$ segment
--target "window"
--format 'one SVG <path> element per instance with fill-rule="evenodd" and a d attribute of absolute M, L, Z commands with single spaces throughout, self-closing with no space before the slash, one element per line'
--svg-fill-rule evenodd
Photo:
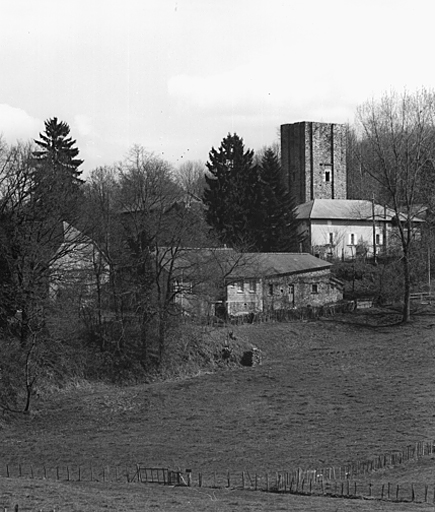
<path fill-rule="evenodd" d="M 334 233 L 329 233 L 328 236 L 328 242 L 330 245 L 334 245 Z"/>
<path fill-rule="evenodd" d="M 317 294 L 318 292 L 318 286 L 317 284 L 313 284 L 312 287 L 312 294 Z"/>
<path fill-rule="evenodd" d="M 238 293 L 243 293 L 244 288 L 243 283 L 243 281 L 237 281 L 236 284 L 236 288 Z"/>
<path fill-rule="evenodd" d="M 380 245 L 381 243 L 381 238 L 380 234 L 377 233 L 375 236 L 375 243 L 376 245 Z"/>
<path fill-rule="evenodd" d="M 323 179 L 325 183 L 329 183 L 331 181 L 332 173 L 332 168 L 330 164 L 319 164 L 322 166 L 323 170 Z"/>
<path fill-rule="evenodd" d="M 353 233 L 352 232 L 349 236 L 349 245 L 355 245 L 355 234 Z"/>
<path fill-rule="evenodd" d="M 250 279 L 248 282 L 248 284 L 249 288 L 248 288 L 250 293 L 256 293 L 256 280 L 254 279 Z"/>
<path fill-rule="evenodd" d="M 272 296 L 274 292 L 273 285 L 274 284 L 269 284 L 269 295 L 271 295 Z"/>

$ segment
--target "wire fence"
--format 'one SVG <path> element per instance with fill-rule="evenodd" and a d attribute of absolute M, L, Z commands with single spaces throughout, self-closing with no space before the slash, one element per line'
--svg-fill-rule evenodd
<path fill-rule="evenodd" d="M 401 450 L 394 451 L 368 459 L 337 466 L 306 469 L 299 468 L 286 471 L 264 472 L 249 471 L 235 472 L 199 472 L 194 474 L 190 469 L 180 470 L 158 467 L 149 467 L 143 463 L 130 466 L 107 466 L 97 467 L 91 464 L 81 465 L 37 466 L 30 464 L 6 464 L 0 468 L 0 476 L 8 478 L 16 477 L 78 482 L 82 481 L 107 483 L 114 482 L 139 483 L 211 488 L 224 488 L 304 495 L 319 495 L 328 497 L 381 500 L 404 502 L 435 503 L 435 484 L 390 482 L 377 478 L 372 481 L 373 473 L 382 470 L 398 466 L 412 460 L 434 456 L 434 441 L 420 441 Z M 19 510 L 15 508 L 0 508 L 0 512 Z"/>

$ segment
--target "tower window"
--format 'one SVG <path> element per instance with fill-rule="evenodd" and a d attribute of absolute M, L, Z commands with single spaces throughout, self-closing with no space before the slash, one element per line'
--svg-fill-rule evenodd
<path fill-rule="evenodd" d="M 325 171 L 325 181 L 326 183 L 330 182 L 330 173 L 331 175 L 330 171 Z"/>

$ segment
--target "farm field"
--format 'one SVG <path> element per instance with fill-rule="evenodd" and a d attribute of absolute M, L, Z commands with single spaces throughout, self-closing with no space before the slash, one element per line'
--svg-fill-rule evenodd
<path fill-rule="evenodd" d="M 43 464 L 49 468 L 69 466 L 122 467 L 142 463 L 149 467 L 190 468 L 194 476 L 201 472 L 206 478 L 245 471 L 262 473 L 298 468 L 319 468 L 343 464 L 402 449 L 420 440 L 435 439 L 435 318 L 430 311 L 415 317 L 412 323 L 406 326 L 394 325 L 395 316 L 373 311 L 316 321 L 235 326 L 230 327 L 236 338 L 250 343 L 263 351 L 263 365 L 255 367 L 231 369 L 173 381 L 126 387 L 83 383 L 49 395 L 43 395 L 34 403 L 34 413 L 4 426 L 0 432 L 0 474 L 4 477 L 7 463 L 13 472 L 21 463 L 23 474 Z M 59 503 L 57 510 L 100 510 L 97 502 L 106 503 L 106 510 L 147 510 L 140 502 L 147 496 L 149 509 L 170 511 L 187 510 L 241 511 L 246 510 L 350 510 L 428 510 L 428 505 L 389 503 L 326 498 L 311 498 L 246 491 L 198 488 L 186 489 L 133 484 L 84 482 L 64 482 L 3 478 L 0 482 L 0 502 L 28 494 L 33 496 L 33 507 L 52 492 L 64 497 L 70 505 Z M 371 476 L 375 479 L 433 484 L 435 480 L 434 460 L 427 458 L 419 464 L 410 463 Z M 73 508 L 78 495 L 95 501 L 91 508 Z M 53 501 L 42 503 L 47 507 L 55 505 Z"/>

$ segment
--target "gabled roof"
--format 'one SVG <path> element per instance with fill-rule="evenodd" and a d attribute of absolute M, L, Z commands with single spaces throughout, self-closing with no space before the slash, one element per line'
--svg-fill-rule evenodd
<path fill-rule="evenodd" d="M 266 277 L 316 271 L 330 268 L 332 264 L 309 254 L 299 253 L 240 253 L 231 249 L 215 248 L 200 248 L 196 249 L 184 249 L 179 251 L 172 263 L 175 275 L 191 276 L 195 279 L 200 277 L 201 272 L 207 274 L 209 278 L 213 275 L 232 280 L 243 278 L 251 278 Z M 164 255 L 160 263 L 167 267 L 171 262 L 169 255 Z"/>
<path fill-rule="evenodd" d="M 368 221 L 372 221 L 372 202 L 368 200 L 322 199 L 316 199 L 300 205 L 296 207 L 296 218 L 301 220 L 306 219 L 314 220 L 319 219 L 353 220 Z M 380 220 L 391 221 L 395 214 L 394 210 L 375 203 L 375 219 Z"/>
<path fill-rule="evenodd" d="M 243 253 L 243 260 L 239 265 L 235 267 L 230 276 L 232 278 L 241 278 L 268 277 L 316 271 L 330 268 L 332 264 L 310 254 L 302 253 Z"/>

